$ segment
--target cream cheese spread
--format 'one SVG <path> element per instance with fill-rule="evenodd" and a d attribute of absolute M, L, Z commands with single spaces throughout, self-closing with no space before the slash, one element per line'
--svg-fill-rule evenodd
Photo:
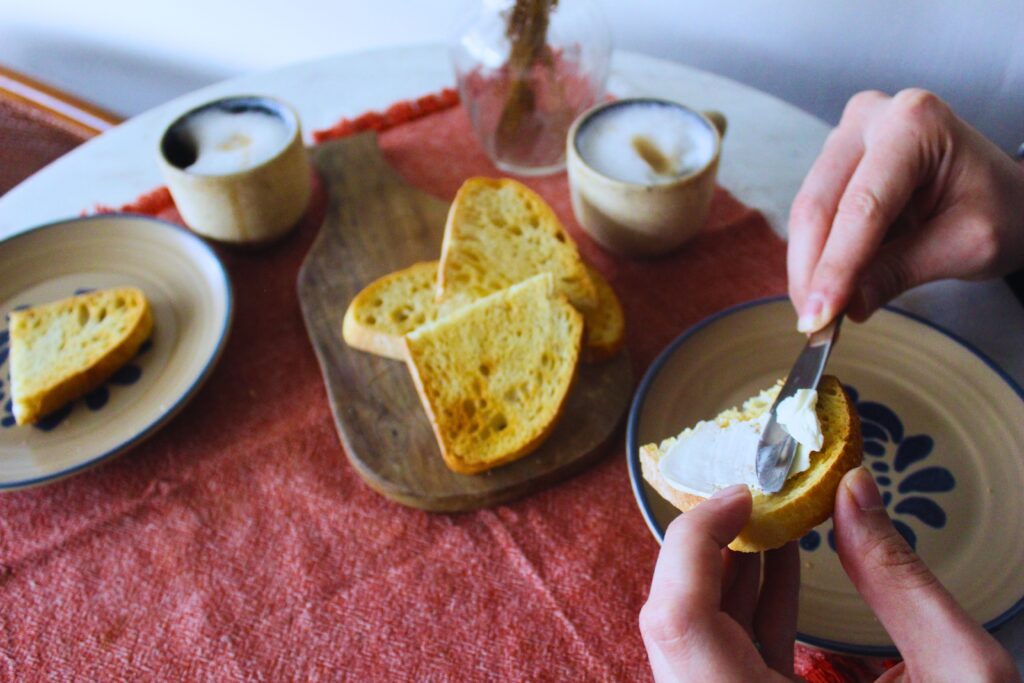
<path fill-rule="evenodd" d="M 681 491 L 708 498 L 719 490 L 735 484 L 743 484 L 758 492 L 763 491 L 758 484 L 755 467 L 757 444 L 769 418 L 769 412 L 763 404 L 772 402 L 768 391 L 759 396 L 751 399 L 744 405 L 744 411 L 762 411 L 758 417 L 751 419 L 734 418 L 702 421 L 680 434 L 678 440 L 668 440 L 660 447 L 666 451 L 659 464 L 660 473 L 670 485 Z M 815 410 L 817 395 L 816 390 L 799 390 L 795 395 L 782 401 L 777 409 L 777 421 L 799 444 L 787 477 L 791 477 L 810 468 L 810 454 L 822 447 L 823 437 Z"/>
<path fill-rule="evenodd" d="M 776 418 L 778 423 L 801 445 L 814 451 L 821 449 L 823 442 L 823 436 L 815 409 L 817 401 L 817 392 L 813 389 L 798 389 L 794 395 L 782 400 L 776 410 Z"/>

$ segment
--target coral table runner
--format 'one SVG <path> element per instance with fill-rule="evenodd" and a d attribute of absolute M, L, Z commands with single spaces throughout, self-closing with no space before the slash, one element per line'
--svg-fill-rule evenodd
<path fill-rule="evenodd" d="M 236 289 L 234 329 L 220 363 L 202 391 L 167 427 L 121 459 L 52 486 L 0 496 L 0 680 L 571 680 L 576 681 L 649 680 L 650 671 L 637 626 L 658 550 L 632 497 L 621 438 L 605 459 L 571 480 L 509 505 L 460 515 L 432 514 L 402 507 L 373 493 L 349 466 L 336 433 L 321 378 L 297 305 L 295 275 L 319 227 L 325 196 L 321 187 L 303 224 L 284 242 L 259 252 L 218 249 Z M 672 256 L 637 262 L 611 256 L 582 234 L 570 211 L 565 174 L 526 181 L 549 201 L 577 240 L 584 257 L 605 275 L 622 298 L 627 320 L 627 343 L 639 374 L 680 331 L 727 306 L 785 291 L 784 246 L 761 216 L 719 189 L 706 231 Z M 408 182 L 448 201 L 466 176 L 499 174 L 473 139 L 465 112 L 447 91 L 317 132 L 318 142 L 370 128 L 378 130 L 382 153 Z M 859 662 L 799 648 L 797 670 L 812 681 L 854 680 L 867 671 Z M 158 190 L 121 209 L 179 219 L 166 190 Z"/>

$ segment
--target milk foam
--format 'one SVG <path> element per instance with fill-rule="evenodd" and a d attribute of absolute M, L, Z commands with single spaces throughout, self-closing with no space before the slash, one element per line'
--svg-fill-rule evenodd
<path fill-rule="evenodd" d="M 224 175 L 247 170 L 265 162 L 282 150 L 287 144 L 290 136 L 287 126 L 279 119 L 271 114 L 255 110 L 231 112 L 220 109 L 209 109 L 197 113 L 188 119 L 185 132 L 193 140 L 197 155 L 196 161 L 186 168 L 190 172 L 208 175 Z"/>
<path fill-rule="evenodd" d="M 579 131 L 576 142 L 579 153 L 585 162 L 600 173 L 621 181 L 640 184 L 655 184 L 668 182 L 702 168 L 713 158 L 715 145 L 715 135 L 697 115 L 674 106 L 664 104 L 641 102 L 610 107 L 593 116 Z M 659 172 L 659 163 L 651 163 L 643 157 L 653 147 L 654 159 L 665 163 L 667 170 Z"/>

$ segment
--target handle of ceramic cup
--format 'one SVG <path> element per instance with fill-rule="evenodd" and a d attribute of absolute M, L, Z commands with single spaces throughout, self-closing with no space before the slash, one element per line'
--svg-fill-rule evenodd
<path fill-rule="evenodd" d="M 727 129 L 727 119 L 724 114 L 716 110 L 706 110 L 701 113 L 711 121 L 711 122 L 718 131 L 721 137 L 724 137 Z"/>

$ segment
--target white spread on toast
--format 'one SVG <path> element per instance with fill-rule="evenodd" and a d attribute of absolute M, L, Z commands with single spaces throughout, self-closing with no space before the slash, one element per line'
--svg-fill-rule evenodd
<path fill-rule="evenodd" d="M 800 445 L 813 451 L 820 450 L 824 439 L 820 424 L 815 409 L 818 397 L 816 389 L 798 389 L 794 395 L 782 400 L 776 410 L 776 420 Z"/>
<path fill-rule="evenodd" d="M 757 480 L 755 465 L 758 440 L 769 418 L 769 407 L 774 399 L 767 391 L 744 403 L 743 410 L 730 419 L 702 421 L 682 432 L 659 461 L 660 473 L 672 487 L 683 492 L 708 498 L 719 490 L 735 484 L 744 484 L 756 492 L 762 492 Z M 799 444 L 787 478 L 809 469 L 811 453 L 822 448 L 823 437 L 816 413 L 817 392 L 813 390 L 799 390 L 796 395 L 781 402 L 777 414 L 778 422 Z"/>

